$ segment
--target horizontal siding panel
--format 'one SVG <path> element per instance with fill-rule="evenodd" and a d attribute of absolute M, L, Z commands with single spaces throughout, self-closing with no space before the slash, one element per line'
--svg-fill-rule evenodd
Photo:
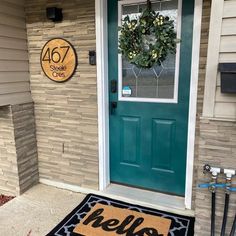
<path fill-rule="evenodd" d="M 232 53 L 228 52 L 230 53 L 220 53 L 220 57 L 219 58 L 220 62 L 236 62 L 236 53 Z"/>
<path fill-rule="evenodd" d="M 0 75 L 0 85 L 1 83 L 12 82 L 20 82 L 29 81 L 29 72 L 1 72 Z"/>
<path fill-rule="evenodd" d="M 9 72 L 7 71 L 15 72 L 19 72 L 17 71 L 21 72 L 21 71 L 25 72 L 29 70 L 29 66 L 28 62 L 20 61 L 1 61 L 0 59 L 0 72 Z"/>
<path fill-rule="evenodd" d="M 236 35 L 236 17 L 234 18 L 223 19 L 222 26 L 222 35 L 228 36 L 232 35 Z M 236 12 L 236 7 L 235 10 Z"/>
<path fill-rule="evenodd" d="M 20 29 L 4 25 L 0 25 L 0 36 L 13 38 L 26 39 L 26 30 L 22 29 Z"/>
<path fill-rule="evenodd" d="M 236 118 L 235 114 L 236 116 L 236 103 L 227 103 L 227 104 L 223 102 L 224 103 L 218 102 L 216 102 L 215 107 L 215 117 L 220 118 L 225 118 L 234 119 Z"/>
<path fill-rule="evenodd" d="M 234 103 L 236 107 L 236 98 L 235 94 L 231 94 L 221 93 L 221 91 L 220 87 L 217 87 L 216 94 L 216 102 L 229 103 Z"/>
<path fill-rule="evenodd" d="M 17 6 L 13 6 L 12 4 L 2 1 L 1 2 L 0 13 L 7 13 L 9 15 L 23 18 L 24 20 L 25 16 L 24 7 L 22 6 L 23 7 Z"/>
<path fill-rule="evenodd" d="M 26 92 L 24 93 L 8 94 L 0 95 L 0 106 L 3 106 L 13 104 L 11 105 L 16 104 L 20 104 L 25 103 L 32 102 L 31 94 L 30 92 Z"/>
<path fill-rule="evenodd" d="M 236 1 L 234 0 L 228 0 L 230 1 L 225 1 L 224 6 L 223 17 L 226 18 L 232 17 L 236 17 Z"/>
<path fill-rule="evenodd" d="M 11 16 L 1 13 L 0 16 L 0 24 L 14 27 L 18 28 L 25 29 L 25 20 L 19 17 L 15 17 Z"/>
<path fill-rule="evenodd" d="M 6 94 L 19 93 L 26 92 L 30 92 L 30 86 L 29 82 L 19 82 L 17 83 L 8 83 L 0 84 L 0 93 L 1 95 Z"/>
<path fill-rule="evenodd" d="M 0 37 L 0 48 L 16 49 L 27 50 L 27 43 L 26 39 L 17 39 L 4 37 Z"/>
<path fill-rule="evenodd" d="M 221 39 L 220 48 L 220 52 L 228 52 L 233 53 L 231 52 L 236 52 L 236 36 L 222 36 Z"/>
<path fill-rule="evenodd" d="M 10 5 L 17 6 L 24 6 L 24 0 L 1 0 L 1 5 L 3 1 L 3 3 L 5 3 L 12 4 Z"/>
<path fill-rule="evenodd" d="M 24 0 L 1 0 L 0 19 L 0 106 L 12 104 L 17 104 L 29 102 L 33 102 L 32 101 L 30 90 L 28 53 L 27 38 L 25 18 L 24 5 Z"/>
<path fill-rule="evenodd" d="M 29 52 L 25 51 L 10 49 L 1 49 L 0 47 L 0 60 L 14 60 L 27 61 L 28 59 L 28 53 Z"/>

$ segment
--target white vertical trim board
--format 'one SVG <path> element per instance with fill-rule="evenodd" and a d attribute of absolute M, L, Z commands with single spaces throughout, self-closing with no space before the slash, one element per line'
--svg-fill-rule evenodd
<path fill-rule="evenodd" d="M 192 56 L 191 74 L 190 93 L 189 104 L 188 133 L 187 154 L 186 177 L 185 200 L 185 207 L 190 210 L 192 206 L 192 194 L 193 178 L 194 156 L 195 134 L 196 124 L 197 102 L 198 83 L 199 71 L 200 52 L 201 30 L 202 16 L 203 0 L 195 0 L 194 15 L 193 35 Z"/>
<path fill-rule="evenodd" d="M 108 53 L 107 22 L 107 0 L 95 0 L 96 18 L 96 40 L 97 62 L 97 83 L 98 115 L 98 119 L 99 157 L 99 190 L 103 190 L 107 187 L 110 182 L 109 163 L 109 117 L 108 82 Z"/>
<path fill-rule="evenodd" d="M 210 24 L 209 35 L 209 40 L 207 56 L 206 74 L 205 81 L 204 101 L 203 108 L 203 116 L 206 117 L 213 117 L 214 115 L 215 96 L 216 92 L 216 86 L 218 67 L 219 59 L 220 45 L 221 39 L 222 21 L 224 6 L 224 0 L 218 0 L 216 1 L 212 1 L 211 12 Z"/>

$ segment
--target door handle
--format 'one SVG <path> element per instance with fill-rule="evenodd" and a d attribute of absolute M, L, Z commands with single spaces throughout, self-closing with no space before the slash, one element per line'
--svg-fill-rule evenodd
<path fill-rule="evenodd" d="M 111 115 L 115 115 L 115 113 L 117 106 L 117 102 L 113 102 L 115 101 L 111 102 L 110 107 L 111 105 Z"/>

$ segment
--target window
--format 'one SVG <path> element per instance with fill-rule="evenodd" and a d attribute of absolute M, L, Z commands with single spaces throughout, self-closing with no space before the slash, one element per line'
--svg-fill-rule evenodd
<path fill-rule="evenodd" d="M 179 62 L 180 45 L 179 43 L 177 46 L 177 51 L 176 55 L 169 55 L 166 61 L 163 62 L 161 66 L 157 65 L 150 69 L 141 69 L 131 64 L 120 55 L 119 56 L 119 101 L 124 101 L 156 102 L 177 103 L 178 91 Z M 164 0 L 160 1 L 152 1 L 152 10 L 158 11 L 164 16 L 169 16 L 174 22 L 177 33 L 177 38 L 180 38 L 181 8 L 179 0 Z M 119 25 L 121 25 L 121 21 L 125 16 L 129 15 L 131 19 L 136 19 L 146 7 L 146 1 L 138 1 L 140 0 L 132 1 L 126 0 L 119 2 Z"/>

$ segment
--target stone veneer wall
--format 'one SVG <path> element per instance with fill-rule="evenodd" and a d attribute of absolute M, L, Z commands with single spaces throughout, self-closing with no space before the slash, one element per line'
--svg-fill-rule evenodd
<path fill-rule="evenodd" d="M 34 110 L 34 103 L 26 103 L 28 104 L 13 105 L 11 106 L 12 114 L 12 119 L 14 126 L 14 134 L 16 151 L 17 159 L 17 163 L 19 183 L 19 194 L 21 194 L 30 188 L 34 185 L 38 183 L 39 178 L 38 167 L 37 145 L 36 138 L 36 132 Z"/>
<path fill-rule="evenodd" d="M 200 135 L 198 167 L 198 172 L 197 174 L 198 182 L 206 182 L 208 178 L 210 181 L 209 175 L 205 176 L 202 172 L 202 168 L 204 164 L 208 163 L 212 166 L 220 167 L 223 168 L 236 169 L 236 122 L 224 121 L 215 121 L 206 119 L 202 119 L 200 126 Z M 202 189 L 197 189 L 196 196 L 196 207 L 195 212 L 196 216 L 195 235 L 198 236 L 204 236 L 209 235 L 210 229 L 211 201 L 211 194 L 208 190 Z M 224 208 L 224 190 L 217 190 L 216 209 L 216 235 L 220 235 L 220 233 Z M 236 194 L 232 192 L 230 199 L 230 204 L 228 217 L 227 230 L 227 235 L 229 235 L 230 230 L 236 210 Z M 236 177 L 232 181 L 236 183 Z"/>
<path fill-rule="evenodd" d="M 26 8 L 29 57 L 30 61 L 30 76 L 32 96 L 35 104 L 35 115 L 36 121 L 39 167 L 39 172 L 40 178 L 57 182 L 70 184 L 93 189 L 98 189 L 98 146 L 97 101 L 97 87 L 96 66 L 89 65 L 89 58 L 88 56 L 89 50 L 96 50 L 95 25 L 95 1 L 81 0 L 52 1 L 42 0 L 26 0 Z M 49 40 L 56 37 L 61 37 L 71 42 L 75 49 L 78 57 L 78 66 L 75 74 L 70 80 L 64 83 L 57 83 L 50 80 L 43 74 L 40 64 L 40 55 L 43 45 Z M 62 8 L 64 17 L 62 23 L 54 23 L 46 19 L 46 7 L 55 6 Z"/>
<path fill-rule="evenodd" d="M 7 194 L 18 195 L 24 192 L 38 182 L 38 174 L 37 151 L 35 128 L 34 112 L 33 103 L 29 103 L 27 104 L 15 105 L 0 107 L 0 194 Z"/>
<path fill-rule="evenodd" d="M 4 107 L 0 107 L 0 193 L 8 194 L 12 194 L 15 195 L 18 191 L 19 180 L 18 179 L 17 165 L 15 144 L 14 135 L 14 129 L 12 119 L 11 107 L 10 106 L 6 106 Z"/>

